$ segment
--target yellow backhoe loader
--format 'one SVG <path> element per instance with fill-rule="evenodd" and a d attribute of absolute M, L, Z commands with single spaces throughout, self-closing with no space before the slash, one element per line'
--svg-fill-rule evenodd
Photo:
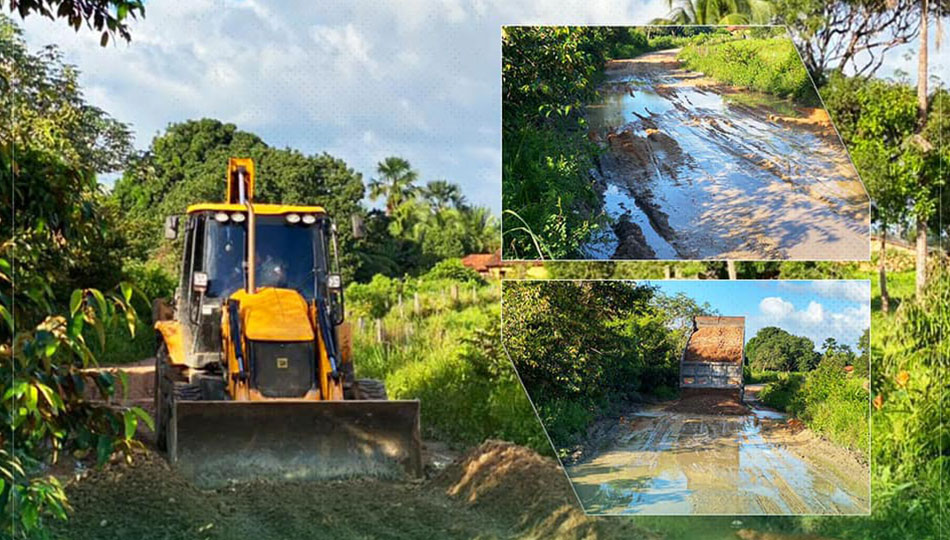
<path fill-rule="evenodd" d="M 165 238 L 178 238 L 181 219 L 185 218 L 181 279 L 172 310 L 158 305 L 154 310 L 160 345 L 156 358 L 155 405 L 157 442 L 173 466 L 202 486 L 213 487 L 236 481 L 264 479 L 302 480 L 365 476 L 388 477 L 422 474 L 418 401 L 388 401 L 382 382 L 354 377 L 348 326 L 343 319 L 343 289 L 338 269 L 335 227 L 323 207 L 253 203 L 255 167 L 251 159 L 232 158 L 227 165 L 227 202 L 189 205 L 185 216 L 170 216 L 165 223 Z"/>

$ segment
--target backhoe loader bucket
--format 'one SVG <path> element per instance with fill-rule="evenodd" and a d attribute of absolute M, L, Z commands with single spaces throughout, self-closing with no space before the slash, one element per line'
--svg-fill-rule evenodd
<path fill-rule="evenodd" d="M 257 401 L 181 401 L 176 402 L 170 421 L 168 452 L 171 463 L 186 477 L 202 487 L 220 487 L 233 481 L 240 482 L 258 480 L 306 480 L 364 477 L 394 478 L 422 476 L 419 401 L 334 401 L 308 402 L 279 400 Z"/>

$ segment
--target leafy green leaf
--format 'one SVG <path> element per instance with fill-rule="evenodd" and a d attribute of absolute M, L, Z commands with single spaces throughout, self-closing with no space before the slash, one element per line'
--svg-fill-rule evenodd
<path fill-rule="evenodd" d="M 81 289 L 77 289 L 72 292 L 70 299 L 70 312 L 72 316 L 75 316 L 82 304 L 83 291 Z"/>
<path fill-rule="evenodd" d="M 154 421 L 150 415 L 144 410 L 142 408 L 133 406 L 129 409 L 143 421 L 144 421 L 149 428 L 154 431 L 155 427 L 154 425 Z"/>

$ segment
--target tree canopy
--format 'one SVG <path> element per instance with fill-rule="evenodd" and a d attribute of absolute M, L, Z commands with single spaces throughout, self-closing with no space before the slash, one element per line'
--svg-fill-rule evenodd
<path fill-rule="evenodd" d="M 818 363 L 820 356 L 815 350 L 814 344 L 809 338 L 793 335 L 778 327 L 771 326 L 760 329 L 748 342 L 745 349 L 750 367 L 754 370 L 793 371 L 807 371 L 813 369 Z"/>

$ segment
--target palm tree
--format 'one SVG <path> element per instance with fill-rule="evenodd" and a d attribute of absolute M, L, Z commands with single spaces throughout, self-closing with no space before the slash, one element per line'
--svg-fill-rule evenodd
<path fill-rule="evenodd" d="M 695 24 L 704 25 L 727 24 L 760 24 L 769 22 L 773 13 L 771 2 L 767 0 L 666 0 L 670 10 L 666 18 L 653 19 L 650 24 Z"/>
<path fill-rule="evenodd" d="M 404 202 L 412 198 L 418 189 L 413 185 L 418 177 L 418 173 L 412 169 L 410 163 L 405 159 L 393 156 L 389 157 L 378 163 L 377 170 L 380 177 L 369 182 L 369 197 L 373 202 L 383 197 L 386 201 L 386 207 L 385 212 L 387 216 L 392 216 L 394 211 Z"/>
<path fill-rule="evenodd" d="M 427 183 L 426 187 L 421 190 L 421 194 L 429 204 L 433 211 L 437 213 L 442 210 L 452 207 L 460 209 L 466 207 L 466 202 L 459 186 L 444 180 L 434 180 Z"/>

